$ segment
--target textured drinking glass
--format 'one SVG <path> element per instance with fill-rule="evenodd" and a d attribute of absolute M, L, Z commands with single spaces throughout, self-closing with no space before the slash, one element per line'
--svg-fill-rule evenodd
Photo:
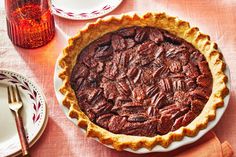
<path fill-rule="evenodd" d="M 8 33 L 9 37 L 14 44 L 21 47 L 28 48 L 34 48 L 42 46 L 49 42 L 54 36 L 55 32 L 54 18 L 53 18 L 49 5 L 49 1 L 47 0 L 5 0 L 6 17 Z"/>

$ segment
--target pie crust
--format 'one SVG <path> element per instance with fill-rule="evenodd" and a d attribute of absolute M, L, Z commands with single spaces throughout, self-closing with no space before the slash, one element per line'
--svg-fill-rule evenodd
<path fill-rule="evenodd" d="M 126 148 L 131 148 L 133 151 L 143 147 L 151 150 L 155 145 L 160 145 L 167 148 L 172 141 L 180 141 L 185 136 L 194 136 L 202 129 L 206 128 L 209 121 L 213 120 L 216 115 L 216 108 L 224 106 L 224 98 L 228 93 L 228 89 L 226 85 L 227 81 L 227 77 L 224 72 L 225 68 L 225 64 L 222 59 L 222 54 L 218 51 L 217 44 L 211 41 L 209 36 L 201 33 L 197 27 L 190 27 L 189 23 L 181 20 L 176 17 L 169 16 L 164 13 L 148 13 L 141 15 L 135 14 L 123 14 L 119 16 L 110 16 L 100 19 L 93 23 L 88 24 L 84 28 L 80 30 L 76 36 L 69 39 L 69 45 L 64 49 L 63 54 L 59 61 L 59 64 L 62 69 L 58 76 L 63 80 L 63 84 L 60 89 L 60 91 L 64 96 L 63 105 L 69 109 L 69 117 L 78 119 L 78 126 L 85 129 L 88 137 L 94 137 L 98 138 L 100 142 L 107 145 L 112 145 L 117 150 L 122 150 Z M 211 71 L 213 79 L 213 86 L 211 95 L 201 113 L 189 124 L 181 127 L 177 130 L 163 135 L 157 135 L 153 137 L 136 136 L 120 134 L 115 134 L 91 122 L 87 116 L 80 109 L 74 92 L 70 84 L 70 78 L 72 69 L 76 63 L 76 59 L 82 50 L 93 41 L 105 34 L 109 32 L 112 32 L 125 27 L 130 27 L 132 26 L 146 26 L 157 27 L 166 30 L 175 35 L 186 40 L 190 43 L 204 55 Z"/>

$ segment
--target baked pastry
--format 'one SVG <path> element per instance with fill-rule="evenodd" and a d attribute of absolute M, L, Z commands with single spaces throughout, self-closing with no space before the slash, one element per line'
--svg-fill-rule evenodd
<path fill-rule="evenodd" d="M 214 119 L 217 107 L 222 106 L 224 97 L 228 92 L 226 85 L 227 78 L 224 73 L 225 65 L 215 43 L 212 42 L 208 36 L 199 32 L 198 28 L 191 28 L 187 22 L 168 16 L 164 13 L 146 13 L 144 16 L 124 14 L 120 16 L 113 16 L 98 20 L 94 23 L 88 25 L 83 29 L 74 37 L 69 40 L 69 46 L 64 49 L 63 55 L 59 63 L 63 70 L 59 75 L 63 82 L 60 92 L 65 95 L 63 104 L 70 109 L 69 113 L 70 117 L 78 119 L 78 125 L 87 130 L 87 135 L 98 138 L 102 143 L 113 145 L 114 149 L 121 150 L 128 147 L 134 150 L 143 147 L 150 149 L 159 144 L 166 148 L 173 140 L 181 140 L 185 135 L 189 136 L 193 136 L 201 129 L 205 128 L 210 120 Z"/>

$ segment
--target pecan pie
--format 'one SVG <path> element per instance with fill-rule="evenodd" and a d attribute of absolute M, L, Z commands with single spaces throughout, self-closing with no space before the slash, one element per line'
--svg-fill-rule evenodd
<path fill-rule="evenodd" d="M 215 43 L 211 42 L 209 36 L 200 33 L 197 28 L 190 28 L 189 24 L 174 17 L 170 17 L 163 13 L 156 14 L 152 13 L 148 13 L 142 16 L 135 15 L 123 15 L 120 17 L 110 17 L 99 20 L 83 29 L 73 38 L 69 39 L 69 45 L 64 51 L 63 56 L 60 61 L 60 65 L 63 70 L 59 75 L 63 81 L 63 85 L 60 90 L 65 96 L 63 104 L 70 109 L 69 115 L 73 118 L 77 118 L 79 126 L 85 128 L 88 136 L 98 137 L 101 142 L 107 144 L 111 144 L 116 150 L 121 150 L 127 147 L 133 149 L 137 149 L 143 147 L 150 149 L 159 144 L 166 147 L 174 140 L 180 140 L 184 135 L 193 136 L 207 125 L 208 121 L 214 119 L 216 108 L 223 105 L 223 99 L 228 91 L 226 86 L 227 78 L 224 73 L 225 65 Z"/>

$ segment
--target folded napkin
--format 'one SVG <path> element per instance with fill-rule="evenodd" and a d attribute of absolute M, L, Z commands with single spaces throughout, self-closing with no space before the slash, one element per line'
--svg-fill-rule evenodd
<path fill-rule="evenodd" d="M 146 156 L 150 157 L 159 156 L 164 157 L 168 157 L 172 156 L 179 157 L 232 157 L 233 155 L 233 151 L 231 145 L 226 141 L 222 143 L 219 140 L 213 131 L 211 131 L 204 136 L 198 141 L 192 144 L 188 145 L 185 146 L 173 151 L 166 153 L 153 153 Z"/>
<path fill-rule="evenodd" d="M 226 141 L 222 143 L 221 143 L 217 137 L 214 132 L 211 131 L 202 138 L 197 142 L 185 148 L 181 148 L 185 150 L 186 151 L 181 151 L 175 156 L 188 157 L 230 157 L 233 155 L 233 151 L 231 145 Z"/>

